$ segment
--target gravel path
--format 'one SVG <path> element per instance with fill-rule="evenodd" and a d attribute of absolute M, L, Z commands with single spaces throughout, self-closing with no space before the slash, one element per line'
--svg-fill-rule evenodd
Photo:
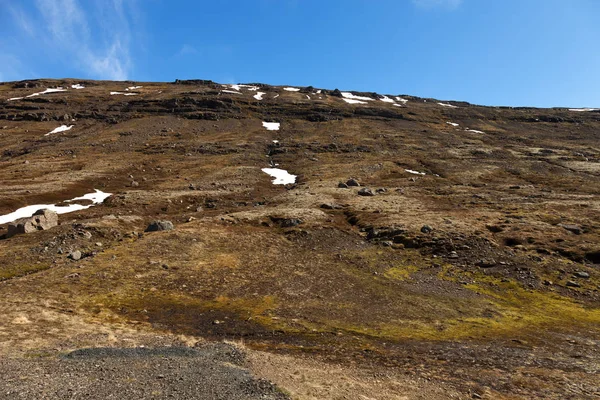
<path fill-rule="evenodd" d="M 0 398 L 5 399 L 218 399 L 226 400 L 261 399 L 283 400 L 288 398 L 271 383 L 255 378 L 243 366 L 245 362 L 243 355 L 235 348 L 226 344 L 215 344 L 198 349 L 182 348 L 102 348 L 78 350 L 59 359 L 0 359 Z"/>

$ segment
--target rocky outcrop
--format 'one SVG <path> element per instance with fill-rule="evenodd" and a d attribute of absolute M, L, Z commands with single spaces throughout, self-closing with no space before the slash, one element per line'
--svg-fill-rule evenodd
<path fill-rule="evenodd" d="M 24 234 L 34 232 L 41 230 L 46 230 L 58 225 L 58 215 L 56 212 L 46 209 L 42 209 L 35 212 L 32 217 L 30 217 L 19 219 L 9 224 L 6 236 L 8 238 L 18 234 Z"/>
<path fill-rule="evenodd" d="M 154 221 L 149 224 L 145 231 L 148 232 L 170 230 L 174 229 L 174 224 L 170 221 L 166 221 L 156 220 L 158 221 Z"/>

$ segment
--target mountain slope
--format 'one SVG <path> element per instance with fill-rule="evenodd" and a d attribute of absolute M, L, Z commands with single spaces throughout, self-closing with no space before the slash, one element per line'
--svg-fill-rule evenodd
<path fill-rule="evenodd" d="M 558 398 L 598 395 L 600 223 L 600 111 L 490 107 L 404 96 L 261 85 L 222 85 L 207 81 L 177 81 L 173 83 L 122 83 L 64 79 L 0 84 L 0 216 L 32 204 L 56 204 L 98 190 L 112 194 L 102 204 L 60 216 L 59 227 L 0 240 L 0 303 L 4 353 L 12 355 L 127 343 L 104 338 L 132 335 L 137 343 L 152 345 L 145 335 L 242 341 L 252 352 L 258 350 L 384 373 L 409 373 L 455 391 L 493 397 Z M 278 168 L 296 176 L 294 184 L 274 184 L 264 168 Z M 175 230 L 143 233 L 153 220 L 172 220 Z M 389 389 L 370 381 L 372 398 Z M 75 249 L 84 255 L 79 261 L 67 257 Z"/>

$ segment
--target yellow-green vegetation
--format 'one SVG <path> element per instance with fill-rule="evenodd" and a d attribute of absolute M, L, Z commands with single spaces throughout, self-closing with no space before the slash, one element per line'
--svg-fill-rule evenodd
<path fill-rule="evenodd" d="M 5 265 L 0 268 L 0 281 L 14 278 L 19 277 L 33 273 L 42 271 L 51 267 L 45 263 L 40 263 L 38 264 L 29 264 Z"/>
<path fill-rule="evenodd" d="M 399 281 L 403 281 L 409 278 L 411 273 L 418 271 L 418 267 L 411 265 L 406 266 L 395 266 L 387 270 L 384 274 L 385 277 L 391 279 Z"/>

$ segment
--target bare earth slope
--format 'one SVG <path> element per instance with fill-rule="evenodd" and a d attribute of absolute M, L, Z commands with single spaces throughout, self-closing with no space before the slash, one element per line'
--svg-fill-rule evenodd
<path fill-rule="evenodd" d="M 206 80 L 168 83 L 99 82 L 67 79 L 0 83 L 0 216 L 31 204 L 56 204 L 98 190 L 113 194 L 102 204 L 59 216 L 59 227 L 0 240 L 0 373 L 29 370 L 33 364 L 48 369 L 50 378 L 31 374 L 30 379 L 60 382 L 73 366 L 64 355 L 80 348 L 198 346 L 206 341 L 228 341 L 245 354 L 244 362 L 263 395 L 306 399 L 341 398 L 373 399 L 422 398 L 584 399 L 600 397 L 600 111 L 489 107 L 404 96 L 279 87 L 264 85 L 221 85 Z M 142 398 L 189 397 L 188 386 L 177 392 L 161 381 L 154 390 L 133 392 Z M 275 185 L 262 168 L 278 167 L 298 176 L 294 184 Z M 13 398 L 36 398 L 17 384 L 2 382 L 0 393 L 13 393 Z M 173 221 L 173 231 L 143 232 L 153 220 Z M 84 358 L 79 380 L 98 362 Z M 196 386 L 197 398 L 221 398 Z M 140 369 L 140 359 L 124 357 L 123 364 Z M 188 372 L 195 361 L 172 361 Z M 279 122 L 280 130 L 267 130 L 262 122 Z M 63 386 L 50 385 L 47 390 L 61 397 Z M 25 97 L 58 86 L 67 90 Z M 353 177 L 361 186 L 339 187 Z M 83 254 L 78 261 L 67 256 L 77 249 Z M 122 363 L 110 370 L 122 378 Z M 268 379 L 279 387 L 275 390 L 257 378 Z M 149 365 L 156 366 L 158 354 L 151 353 Z M 367 187 L 373 195 L 358 195 Z M 150 372 L 138 379 L 155 379 Z"/>

